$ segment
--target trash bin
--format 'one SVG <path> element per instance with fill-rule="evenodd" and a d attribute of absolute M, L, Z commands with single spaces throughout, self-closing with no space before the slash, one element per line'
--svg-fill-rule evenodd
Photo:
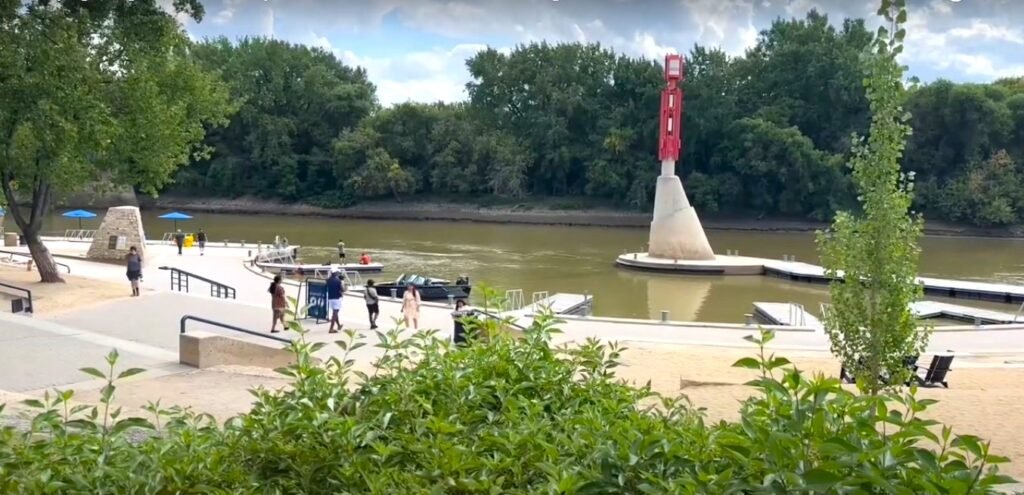
<path fill-rule="evenodd" d="M 4 234 L 4 247 L 10 247 L 17 246 L 19 241 L 19 235 L 13 232 L 9 232 Z"/>
<path fill-rule="evenodd" d="M 194 238 L 193 235 L 187 235 L 184 240 L 184 244 L 182 245 L 186 248 L 190 248 L 193 247 L 194 242 Z"/>

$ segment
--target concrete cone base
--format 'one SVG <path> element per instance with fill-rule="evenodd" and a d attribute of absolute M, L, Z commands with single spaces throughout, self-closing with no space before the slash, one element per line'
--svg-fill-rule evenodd
<path fill-rule="evenodd" d="M 689 260 L 715 260 L 715 255 L 711 248 L 696 212 L 689 203 L 679 178 L 674 175 L 663 175 L 658 178 L 656 189 L 654 213 L 649 236 L 648 255 L 654 258 Z"/>

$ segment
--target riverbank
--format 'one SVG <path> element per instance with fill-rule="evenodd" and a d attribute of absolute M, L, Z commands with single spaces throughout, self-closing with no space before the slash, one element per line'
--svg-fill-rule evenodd
<path fill-rule="evenodd" d="M 140 207 L 152 209 L 176 209 L 207 213 L 244 214 L 267 214 L 355 219 L 448 221 L 485 223 L 647 228 L 651 222 L 650 213 L 624 211 L 599 207 L 572 209 L 560 208 L 549 202 L 535 202 L 512 205 L 487 205 L 421 200 L 398 203 L 392 201 L 380 202 L 366 202 L 346 208 L 332 209 L 299 203 L 283 203 L 254 198 L 219 199 L 164 196 L 156 199 L 148 198 L 140 199 Z M 716 217 L 704 214 L 701 219 L 706 230 L 766 232 L 812 232 L 827 227 L 828 223 L 800 220 Z M 927 235 L 948 236 L 1010 238 L 1024 238 L 1024 226 L 993 228 L 984 228 L 931 221 L 926 223 L 925 231 Z"/>

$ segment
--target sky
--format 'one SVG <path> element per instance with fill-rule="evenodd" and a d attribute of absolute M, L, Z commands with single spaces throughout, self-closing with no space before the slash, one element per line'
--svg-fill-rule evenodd
<path fill-rule="evenodd" d="M 863 17 L 875 23 L 878 0 L 203 0 L 207 14 L 201 23 L 181 19 L 192 38 L 262 36 L 322 47 L 348 64 L 363 66 L 376 86 L 381 103 L 456 101 L 466 98 L 465 85 L 469 78 L 464 61 L 487 46 L 508 51 L 518 44 L 541 40 L 599 42 L 624 54 L 662 59 L 667 52 L 687 52 L 695 43 L 718 47 L 736 56 L 757 42 L 758 33 L 778 18 L 802 17 L 812 8 L 829 15 L 830 21 L 840 24 L 845 17 Z M 941 78 L 962 82 L 982 82 L 1009 76 L 1024 76 L 1024 0 L 908 0 L 908 32 L 903 60 L 910 74 L 926 82 Z"/>

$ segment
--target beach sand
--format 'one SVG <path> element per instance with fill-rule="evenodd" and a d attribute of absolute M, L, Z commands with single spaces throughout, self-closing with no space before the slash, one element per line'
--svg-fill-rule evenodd
<path fill-rule="evenodd" d="M 246 412 L 251 408 L 255 398 L 249 391 L 261 386 L 269 390 L 275 390 L 289 386 L 290 382 L 287 378 L 269 369 L 237 366 L 219 366 L 185 373 L 161 376 L 146 380 L 132 380 L 118 385 L 115 400 L 116 404 L 131 409 L 141 409 L 151 402 L 160 401 L 161 407 L 166 408 L 173 406 L 190 407 L 195 411 L 212 414 L 220 424 L 233 416 Z M 88 403 L 99 402 L 100 390 L 82 390 L 76 396 L 77 400 Z"/>
<path fill-rule="evenodd" d="M 64 274 L 62 276 L 66 283 L 62 284 L 45 284 L 40 282 L 37 271 L 26 271 L 24 265 L 20 266 L 4 264 L 0 266 L 0 282 L 28 289 L 32 292 L 35 316 L 46 317 L 94 305 L 98 303 L 131 296 L 127 280 L 122 284 Z"/>
<path fill-rule="evenodd" d="M 757 391 L 741 384 L 757 376 L 755 371 L 730 367 L 737 359 L 756 355 L 756 347 L 750 350 L 622 342 L 628 349 L 623 354 L 617 375 L 641 386 L 649 380 L 653 389 L 663 394 L 687 396 L 696 408 L 703 408 L 710 420 L 737 420 L 740 402 Z M 991 441 L 993 453 L 1018 461 L 1001 466 L 1001 471 L 1020 480 L 1024 479 L 1024 386 L 1024 369 L 1010 368 L 957 368 L 955 361 L 947 378 L 950 389 L 919 389 L 916 397 L 939 400 L 923 416 L 953 426 L 953 434 L 972 434 Z M 777 355 L 788 357 L 801 371 L 811 374 L 820 372 L 837 377 L 839 369 L 838 360 L 818 355 L 781 352 Z"/>

